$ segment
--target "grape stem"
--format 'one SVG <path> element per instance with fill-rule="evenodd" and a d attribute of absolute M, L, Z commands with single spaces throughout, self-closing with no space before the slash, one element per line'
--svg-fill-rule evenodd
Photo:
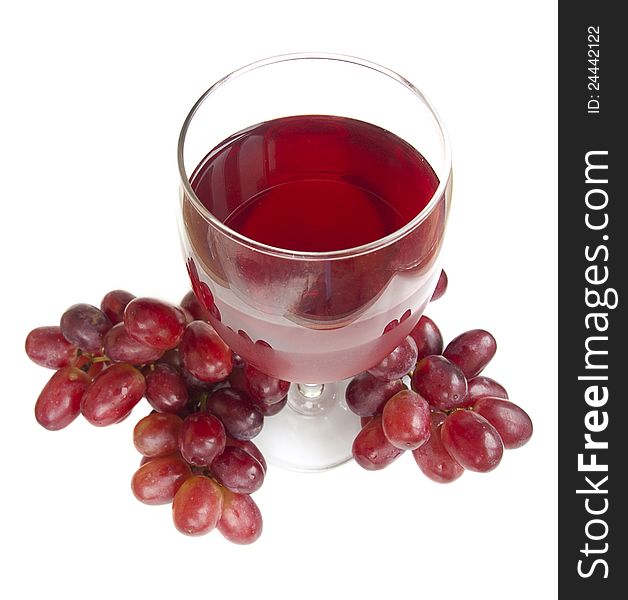
<path fill-rule="evenodd" d="M 199 412 L 204 413 L 206 412 L 206 407 L 208 395 L 208 393 L 204 393 L 200 396 L 199 407 Z"/>

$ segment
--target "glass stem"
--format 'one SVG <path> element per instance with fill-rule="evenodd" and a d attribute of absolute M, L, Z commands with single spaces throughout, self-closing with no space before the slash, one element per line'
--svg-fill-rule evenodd
<path fill-rule="evenodd" d="M 324 384 L 312 384 L 299 383 L 297 386 L 299 392 L 306 398 L 310 399 L 314 399 L 318 397 L 323 393 L 324 389 Z"/>
<path fill-rule="evenodd" d="M 321 384 L 296 383 L 291 385 L 288 395 L 288 404 L 290 408 L 300 414 L 307 416 L 319 416 L 330 410 L 336 404 L 337 396 L 337 384 L 333 383 Z"/>

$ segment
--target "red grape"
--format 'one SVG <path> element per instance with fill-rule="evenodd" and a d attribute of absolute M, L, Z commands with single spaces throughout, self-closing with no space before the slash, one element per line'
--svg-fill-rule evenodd
<path fill-rule="evenodd" d="M 404 451 L 390 444 L 384 433 L 382 426 L 382 420 L 381 416 L 374 416 L 363 428 L 358 434 L 353 442 L 352 453 L 355 460 L 362 468 L 369 470 L 379 470 L 384 468 L 389 465 L 400 456 Z"/>
<path fill-rule="evenodd" d="M 178 441 L 182 420 L 178 415 L 156 412 L 158 413 L 152 413 L 141 419 L 136 425 L 134 429 L 133 436 L 134 445 L 139 452 L 145 456 L 152 457 L 157 457 L 166 456 L 175 452 L 178 450 Z"/>
<path fill-rule="evenodd" d="M 483 397 L 476 402 L 473 406 L 473 411 L 485 418 L 498 432 L 503 442 L 505 448 L 512 449 L 520 447 L 527 443 L 531 437 L 533 432 L 533 427 L 531 419 L 526 412 L 517 405 L 509 401 L 499 398 L 487 397 Z"/>
<path fill-rule="evenodd" d="M 508 393 L 504 387 L 496 381 L 488 377 L 479 375 L 468 380 L 468 393 L 466 405 L 471 405 L 476 401 L 484 397 L 496 397 L 504 399 L 508 399 Z"/>
<path fill-rule="evenodd" d="M 194 320 L 210 321 L 210 313 L 198 300 L 193 290 L 190 290 L 183 298 L 181 301 L 180 306 L 191 314 Z"/>
<path fill-rule="evenodd" d="M 197 475 L 186 480 L 181 486 L 173 498 L 172 513 L 175 526 L 181 533 L 188 535 L 203 535 L 214 529 L 222 514 L 223 500 L 222 491 L 217 483 L 208 477 Z"/>
<path fill-rule="evenodd" d="M 124 313 L 124 323 L 127 333 L 134 339 L 147 346 L 164 351 L 176 347 L 180 342 L 184 332 L 186 324 L 185 315 L 179 307 L 157 299 L 144 297 L 133 299 L 126 307 Z"/>
<path fill-rule="evenodd" d="M 424 444 L 430 438 L 430 406 L 420 395 L 413 391 L 407 389 L 399 392 L 389 399 L 384 407 L 382 415 L 382 425 L 385 436 L 392 445 L 403 450 L 413 450 Z"/>
<path fill-rule="evenodd" d="M 181 307 L 180 307 L 185 317 L 186 323 L 187 324 L 191 323 L 192 321 L 196 320 L 190 311 L 185 308 Z"/>
<path fill-rule="evenodd" d="M 247 452 L 258 461 L 261 465 L 265 474 L 267 470 L 267 464 L 265 459 L 262 453 L 256 445 L 252 441 L 248 440 L 240 440 L 233 438 L 228 437 L 226 444 L 228 446 L 233 446 L 238 447 L 243 449 Z"/>
<path fill-rule="evenodd" d="M 430 424 L 431 428 L 440 427 L 443 423 L 447 416 L 447 413 L 440 411 L 432 411 L 430 417 Z"/>
<path fill-rule="evenodd" d="M 232 361 L 234 369 L 234 371 L 237 367 L 239 369 L 243 369 L 245 365 L 245 362 L 243 358 L 239 355 L 232 351 Z"/>
<path fill-rule="evenodd" d="M 110 366 L 100 373 L 87 388 L 81 402 L 81 411 L 84 417 L 92 424 L 98 426 L 106 426 L 119 422 L 129 415 L 133 408 L 141 399 L 145 390 L 145 379 L 141 372 L 131 365 L 120 363 Z"/>
<path fill-rule="evenodd" d="M 206 400 L 206 410 L 220 419 L 229 435 L 237 439 L 251 439 L 260 433 L 265 420 L 259 410 L 252 405 L 244 392 L 228 388 L 222 388 L 209 394 Z"/>
<path fill-rule="evenodd" d="M 446 272 L 442 269 L 437 283 L 437 284 L 430 301 L 435 301 L 442 297 L 445 293 L 447 289 L 448 283 L 448 278 Z"/>
<path fill-rule="evenodd" d="M 253 402 L 254 405 L 260 412 L 264 417 L 268 417 L 273 416 L 277 414 L 284 409 L 287 403 L 288 399 L 287 394 L 283 399 L 278 402 L 268 405 L 262 402 Z"/>
<path fill-rule="evenodd" d="M 214 390 L 215 383 L 207 381 L 202 381 L 191 374 L 182 366 L 180 373 L 184 382 L 187 387 L 189 393 L 196 392 L 205 392 Z"/>
<path fill-rule="evenodd" d="M 184 419 L 181 428 L 179 438 L 179 449 L 185 460 L 192 465 L 199 466 L 209 466 L 216 456 L 224 450 L 226 442 L 225 428 L 218 418 L 212 415 L 200 413 L 192 413 Z"/>
<path fill-rule="evenodd" d="M 261 513 L 257 505 L 252 497 L 248 495 L 234 493 L 226 489 L 223 489 L 223 503 L 222 514 L 217 524 L 217 528 L 226 539 L 233 543 L 240 544 L 248 544 L 252 543 L 258 539 L 262 533 L 263 525 Z"/>
<path fill-rule="evenodd" d="M 80 413 L 81 398 L 91 381 L 91 377 L 77 367 L 67 366 L 55 372 L 45 386 L 37 399 L 35 407 L 35 416 L 38 423 L 48 430 L 59 430 L 70 424 Z"/>
<path fill-rule="evenodd" d="M 264 470 L 260 462 L 243 449 L 233 446 L 228 445 L 211 463 L 211 472 L 223 486 L 234 492 L 244 494 L 249 494 L 253 493 L 259 489 L 263 483 L 264 479 Z"/>
<path fill-rule="evenodd" d="M 192 376 L 203 382 L 213 383 L 226 379 L 232 371 L 232 364 L 231 351 L 225 343 L 218 335 L 211 325 L 203 321 L 194 321 L 186 327 L 179 349 L 184 367 Z"/>
<path fill-rule="evenodd" d="M 131 487 L 135 497 L 143 503 L 153 505 L 170 503 L 183 483 L 192 476 L 191 470 L 187 463 L 177 455 L 156 458 L 152 458 L 142 465 L 135 473 L 132 478 Z"/>
<path fill-rule="evenodd" d="M 104 337 L 103 341 L 104 351 L 105 355 L 114 362 L 128 363 L 134 365 L 140 365 L 158 360 L 161 356 L 163 351 L 151 347 L 139 342 L 133 338 L 129 336 L 123 323 L 118 323 L 111 328 Z"/>
<path fill-rule="evenodd" d="M 367 371 L 377 378 L 387 381 L 403 378 L 416 364 L 418 352 L 415 340 L 408 335 L 397 348 L 396 348 L 379 363 Z"/>
<path fill-rule="evenodd" d="M 364 416 L 360 418 L 361 429 L 362 428 L 363 428 L 369 423 L 372 418 L 372 416 Z"/>
<path fill-rule="evenodd" d="M 175 413 L 183 419 L 192 414 L 197 413 L 201 411 L 201 406 L 204 401 L 206 397 L 206 392 L 200 392 L 188 388 L 189 398 L 188 403 L 180 410 Z"/>
<path fill-rule="evenodd" d="M 128 303 L 136 297 L 134 295 L 124 290 L 114 290 L 107 293 L 102 299 L 100 307 L 102 311 L 114 325 L 123 321 L 124 311 Z"/>
<path fill-rule="evenodd" d="M 288 392 L 290 384 L 289 382 L 275 378 L 260 371 L 252 365 L 247 364 L 244 369 L 244 375 L 246 390 L 254 403 L 257 405 L 263 404 L 269 406 L 278 402 L 284 399 Z"/>
<path fill-rule="evenodd" d="M 60 369 L 70 365 L 77 355 L 77 348 L 65 339 L 59 326 L 43 326 L 32 330 L 28 335 L 25 342 L 25 349 L 26 353 L 31 360 L 40 366 L 51 369 Z"/>
<path fill-rule="evenodd" d="M 441 426 L 447 416 L 441 412 L 436 412 L 431 414 L 431 434 L 429 440 L 420 447 L 413 451 L 414 458 L 421 471 L 429 478 L 438 483 L 449 483 L 454 481 L 460 477 L 464 472 L 464 468 L 454 459 L 451 456 L 443 444 L 441 437 Z"/>
<path fill-rule="evenodd" d="M 142 466 L 147 463 L 151 461 L 155 460 L 159 458 L 165 458 L 163 457 L 150 457 L 142 455 L 140 461 L 140 466 Z M 168 457 L 179 458 L 179 459 L 184 460 L 177 448 L 177 451 L 176 451 L 169 455 L 167 455 Z"/>
<path fill-rule="evenodd" d="M 375 414 L 381 413 L 387 400 L 405 388 L 400 378 L 390 381 L 384 381 L 372 375 L 368 372 L 363 372 L 352 379 L 345 392 L 345 397 L 347 405 L 354 413 L 360 416 L 371 416 Z"/>
<path fill-rule="evenodd" d="M 180 371 L 182 367 L 182 362 L 178 347 L 167 351 L 162 355 L 158 361 L 158 363 L 162 364 L 166 364 L 172 367 L 178 371 Z"/>
<path fill-rule="evenodd" d="M 418 352 L 417 361 L 427 356 L 434 355 L 438 355 L 442 354 L 443 348 L 443 337 L 437 325 L 428 317 L 423 315 L 409 335 L 413 338 L 416 343 Z"/>
<path fill-rule="evenodd" d="M 412 377 L 412 388 L 418 393 L 432 406 L 438 410 L 449 410 L 461 406 L 465 403 L 467 395 L 467 381 L 461 370 L 455 365 L 442 356 L 432 355 L 424 358 L 418 362 Z"/>
<path fill-rule="evenodd" d="M 503 444 L 498 432 L 484 417 L 469 410 L 461 409 L 448 415 L 441 428 L 441 439 L 444 446 L 451 456 L 464 468 L 472 471 L 487 472 L 495 468 L 501 460 L 503 453 Z"/>
<path fill-rule="evenodd" d="M 94 353 L 100 353 L 104 335 L 112 327 L 112 323 L 108 318 L 100 309 L 88 304 L 75 304 L 65 311 L 60 320 L 60 330 L 63 336 L 72 344 L 85 352 Z"/>
<path fill-rule="evenodd" d="M 458 366 L 463 372 L 467 378 L 472 378 L 476 376 L 481 372 L 494 356 L 497 348 L 495 338 L 487 331 L 480 329 L 476 329 L 465 332 L 456 337 L 448 344 L 443 353 L 446 358 Z"/>
<path fill-rule="evenodd" d="M 150 405 L 157 411 L 167 413 L 176 413 L 183 409 L 187 404 L 189 397 L 188 391 L 184 380 L 180 373 L 174 368 L 168 364 L 164 363 L 158 363 L 151 366 L 145 370 L 146 388 L 146 397 Z"/>

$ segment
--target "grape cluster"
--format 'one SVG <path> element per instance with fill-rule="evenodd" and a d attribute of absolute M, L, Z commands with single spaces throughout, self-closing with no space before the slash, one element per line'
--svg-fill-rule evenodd
<path fill-rule="evenodd" d="M 253 543 L 262 532 L 262 515 L 251 495 L 262 486 L 267 468 L 265 458 L 252 440 L 262 429 L 265 417 L 276 414 L 284 407 L 289 384 L 260 372 L 231 351 L 208 322 L 208 314 L 190 290 L 178 306 L 154 298 L 136 297 L 124 290 L 114 290 L 105 295 L 99 308 L 88 304 L 74 304 L 62 316 L 59 325 L 36 328 L 28 334 L 25 346 L 27 355 L 38 365 L 56 370 L 35 402 L 36 420 L 48 430 L 58 430 L 67 426 L 81 414 L 93 426 L 108 426 L 124 420 L 144 397 L 154 410 L 135 424 L 132 441 L 142 456 L 139 468 L 132 477 L 131 488 L 137 499 L 149 505 L 172 503 L 172 516 L 176 528 L 186 535 L 202 535 L 216 528 L 230 541 L 241 544 Z"/>
<path fill-rule="evenodd" d="M 148 505 L 171 503 L 174 526 L 185 535 L 202 535 L 216 528 L 229 540 L 240 545 L 254 542 L 262 532 L 262 516 L 251 495 L 262 486 L 267 468 L 264 456 L 251 440 L 261 432 L 265 418 L 276 414 L 286 406 L 289 383 L 266 375 L 231 351 L 209 323 L 209 313 L 190 290 L 178 305 L 117 290 L 106 293 L 99 308 L 88 304 L 74 304 L 61 316 L 60 325 L 36 328 L 27 335 L 25 353 L 37 364 L 55 371 L 36 401 L 35 418 L 46 430 L 60 430 L 81 415 L 94 426 L 107 426 L 123 421 L 144 397 L 153 410 L 134 426 L 133 441 L 142 458 L 130 486 L 137 499 Z M 466 470 L 487 472 L 498 466 L 505 448 L 518 448 L 532 437 L 532 421 L 522 409 L 508 400 L 508 393 L 499 383 L 480 374 L 497 351 L 494 337 L 486 330 L 476 329 L 461 334 L 444 347 L 441 331 L 429 317 L 423 315 L 408 337 L 378 364 L 353 378 L 346 390 L 346 403 L 362 420 L 362 428 L 351 447 L 355 461 L 366 470 L 382 470 L 409 449 L 421 471 L 436 482 L 451 483 Z M 431 300 L 441 298 L 448 285 L 444 270 Z"/>
<path fill-rule="evenodd" d="M 518 448 L 526 443 L 532 435 L 532 421 L 525 411 L 509 400 L 505 388 L 493 379 L 480 374 L 496 353 L 496 341 L 488 331 L 476 329 L 465 332 L 453 339 L 445 348 L 440 330 L 430 318 L 424 315 L 403 342 L 378 364 L 352 379 L 346 390 L 346 401 L 349 408 L 362 418 L 362 428 L 355 439 L 352 448 L 354 460 L 366 470 L 380 470 L 391 464 L 407 450 L 411 451 L 418 466 L 427 477 L 439 483 L 449 483 L 459 478 L 465 470 L 488 473 L 501 462 L 504 449 Z M 443 270 L 432 301 L 442 296 L 447 286 L 447 278 Z"/>

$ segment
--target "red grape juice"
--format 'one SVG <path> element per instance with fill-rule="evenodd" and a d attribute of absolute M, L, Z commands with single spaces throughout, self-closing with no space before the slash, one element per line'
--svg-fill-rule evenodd
<path fill-rule="evenodd" d="M 442 239 L 446 210 L 444 197 L 439 198 L 423 220 L 404 235 L 373 250 L 321 258 L 310 253 L 341 251 L 378 241 L 406 226 L 428 205 L 438 187 L 438 178 L 422 154 L 394 134 L 368 123 L 336 116 L 311 115 L 288 117 L 261 123 L 235 134 L 214 148 L 200 163 L 189 180 L 202 208 L 183 195 L 184 242 L 188 256 L 188 266 L 196 294 L 212 310 L 212 323 L 231 348 L 262 371 L 290 381 L 321 383 L 347 378 L 379 362 L 415 325 L 430 297 L 439 274 L 437 259 Z M 205 209 L 235 232 L 270 248 L 257 249 L 216 228 L 203 213 Z"/>

